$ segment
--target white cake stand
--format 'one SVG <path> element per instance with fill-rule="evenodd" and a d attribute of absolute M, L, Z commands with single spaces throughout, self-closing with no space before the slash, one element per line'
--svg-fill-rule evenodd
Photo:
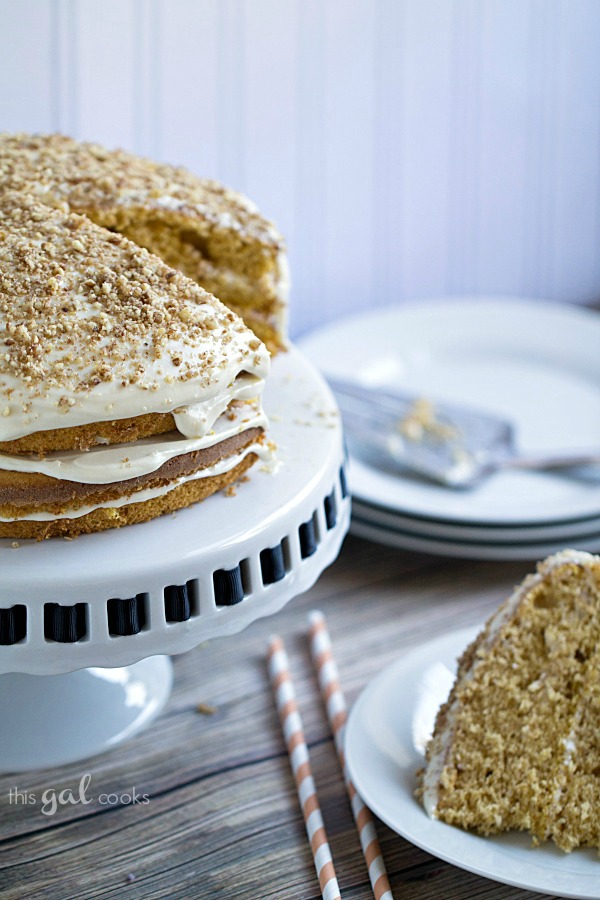
<path fill-rule="evenodd" d="M 270 437 L 277 444 L 278 472 L 266 472 L 258 462 L 232 497 L 222 492 L 193 507 L 137 526 L 66 540 L 0 542 L 0 771 L 20 771 L 72 762 L 112 746 L 131 736 L 158 715 L 168 698 L 173 678 L 168 654 L 182 653 L 213 637 L 231 635 L 261 617 L 273 614 L 294 596 L 310 588 L 327 565 L 336 558 L 349 525 L 350 503 L 345 486 L 342 432 L 335 402 L 325 382 L 294 347 L 276 357 L 263 401 L 271 422 Z"/>

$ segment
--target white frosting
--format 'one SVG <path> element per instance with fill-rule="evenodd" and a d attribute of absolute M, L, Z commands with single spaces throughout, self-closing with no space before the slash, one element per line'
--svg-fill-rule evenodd
<path fill-rule="evenodd" d="M 154 204 L 162 208 L 178 211 L 185 207 L 186 203 L 181 199 L 172 195 L 163 195 L 158 197 L 154 198 Z M 119 205 L 123 205 L 123 201 L 126 200 L 130 201 L 136 199 L 141 199 L 130 192 L 129 196 L 120 198 Z"/>
<path fill-rule="evenodd" d="M 147 413 L 164 413 L 210 401 L 227 404 L 235 395 L 236 378 L 243 372 L 260 379 L 266 378 L 269 370 L 269 354 L 261 343 L 255 352 L 248 353 L 249 332 L 233 330 L 229 340 L 218 344 L 219 359 L 208 369 L 203 359 L 215 350 L 215 341 L 196 341 L 193 346 L 184 343 L 168 342 L 166 351 L 157 360 L 149 350 L 138 357 L 141 374 L 139 382 L 122 386 L 117 368 L 115 380 L 100 383 L 81 393 L 75 392 L 69 396 L 69 406 L 64 405 L 65 388 L 58 386 L 35 392 L 6 366 L 0 374 L 0 441 L 14 440 L 36 432 L 140 416 Z M 201 378 L 180 379 L 179 371 L 170 358 L 169 352 L 201 367 L 206 374 Z M 207 305 L 205 309 L 199 305 L 195 311 L 199 316 L 214 316 L 213 306 Z M 102 355 L 102 346 L 94 348 L 96 355 Z M 83 378 L 86 374 L 85 363 L 79 375 Z M 178 427 L 185 421 L 180 415 Z M 52 358 L 52 351 L 47 351 L 48 358 Z"/>
<path fill-rule="evenodd" d="M 535 574 L 528 575 L 507 600 L 499 608 L 489 622 L 487 635 L 481 646 L 482 653 L 475 658 L 471 668 L 463 677 L 463 683 L 472 679 L 485 654 L 490 649 L 503 626 L 508 623 L 524 597 L 546 577 L 553 569 L 570 562 L 585 566 L 593 562 L 600 562 L 600 557 L 581 551 L 567 549 L 550 556 L 540 563 Z M 450 747 L 455 727 L 459 704 L 457 698 L 447 711 L 444 730 L 435 736 L 432 746 L 432 751 L 423 777 L 423 803 L 428 816 L 435 818 L 439 792 L 439 784 Z M 566 744 L 566 754 L 570 749 Z"/>
<path fill-rule="evenodd" d="M 86 451 L 55 451 L 41 458 L 36 454 L 0 454 L 0 469 L 28 473 L 38 473 L 57 479 L 88 484 L 107 484 L 126 480 L 152 473 L 172 458 L 210 447 L 251 428 L 259 427 L 265 429 L 268 423 L 258 400 L 252 402 L 248 401 L 220 415 L 219 405 L 214 405 L 210 411 L 204 407 L 197 417 L 191 420 L 205 431 L 201 437 L 186 437 L 178 432 L 152 436 L 137 441 L 112 445 L 98 445 Z"/>
<path fill-rule="evenodd" d="M 264 380 L 251 375 L 243 374 L 236 379 L 233 386 L 205 401 L 185 407 L 178 408 L 172 412 L 177 430 L 183 435 L 190 438 L 197 438 L 204 437 L 213 427 L 218 418 L 227 408 L 232 400 L 253 400 L 261 394 L 264 388 Z"/>
<path fill-rule="evenodd" d="M 236 209 L 217 208 L 211 203 L 196 203 L 177 195 L 181 187 L 174 183 L 166 188 L 173 193 L 168 192 L 157 197 L 151 195 L 144 189 L 121 190 L 119 196 L 112 199 L 119 206 L 140 206 L 144 208 L 155 207 L 172 211 L 195 211 L 199 217 L 221 228 L 240 233 L 250 228 L 260 229 L 260 233 L 267 235 L 273 242 L 279 242 L 281 238 L 273 223 L 261 217 L 260 222 L 247 224 L 237 213 Z M 246 196 L 228 188 L 227 195 L 229 199 L 234 201 L 237 206 L 253 216 L 260 216 L 259 210 L 255 203 Z"/>
<path fill-rule="evenodd" d="M 146 489 L 108 501 L 87 506 L 82 506 L 62 513 L 42 512 L 31 513 L 17 518 L 8 519 L 0 517 L 0 522 L 23 521 L 52 521 L 60 519 L 76 519 L 102 508 L 118 508 L 148 501 L 167 494 L 181 485 L 197 480 L 225 473 L 231 470 L 246 458 L 249 454 L 254 453 L 269 466 L 273 465 L 273 451 L 266 445 L 259 443 L 253 443 L 238 453 L 192 474 L 175 479 L 167 484 L 159 487 Z"/>
<path fill-rule="evenodd" d="M 164 195 L 157 198 L 149 198 L 147 194 L 131 193 L 128 197 L 123 196 L 119 198 L 118 205 L 128 205 L 137 202 L 147 205 L 155 205 L 172 211 L 195 210 L 200 216 L 209 220 L 221 228 L 239 232 L 243 227 L 242 223 L 230 212 L 225 210 L 216 211 L 205 204 L 190 203 L 190 202 L 172 195 Z M 244 205 L 249 213 L 258 213 L 257 207 L 247 199 Z M 239 201 L 240 195 L 236 195 Z"/>

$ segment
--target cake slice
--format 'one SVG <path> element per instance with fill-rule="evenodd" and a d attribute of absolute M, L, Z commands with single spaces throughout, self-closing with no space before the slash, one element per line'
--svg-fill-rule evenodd
<path fill-rule="evenodd" d="M 600 846 L 600 557 L 581 552 L 565 551 L 547 558 L 494 614 L 476 640 L 464 651 L 450 696 L 438 713 L 433 736 L 428 746 L 420 791 L 428 815 L 486 835 L 515 829 L 531 832 L 536 842 L 551 839 L 565 852 L 579 846 Z"/>
<path fill-rule="evenodd" d="M 0 165 L 2 189 L 32 192 L 45 202 L 86 216 L 96 223 L 128 237 L 201 285 L 237 313 L 274 352 L 285 345 L 288 284 L 288 268 L 283 239 L 271 222 L 267 221 L 247 198 L 214 181 L 201 179 L 184 169 L 147 160 L 121 150 L 110 151 L 95 144 L 81 143 L 62 135 L 2 134 L 0 138 Z"/>
<path fill-rule="evenodd" d="M 259 400 L 269 367 L 269 351 L 238 317 L 205 290 L 120 234 L 113 234 L 82 216 L 46 206 L 28 193 L 0 192 L 0 537 L 70 536 L 142 521 L 200 500 L 235 480 L 260 457 L 267 460 L 271 452 L 265 438 L 266 419 Z"/>

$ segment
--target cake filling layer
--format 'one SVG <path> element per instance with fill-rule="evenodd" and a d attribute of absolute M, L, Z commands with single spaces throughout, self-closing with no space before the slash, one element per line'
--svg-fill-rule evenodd
<path fill-rule="evenodd" d="M 269 446 L 255 441 L 239 452 L 186 476 L 182 476 L 162 485 L 151 488 L 143 489 L 103 502 L 64 510 L 60 513 L 46 511 L 30 512 L 17 518 L 6 518 L 0 517 L 0 522 L 28 521 L 47 522 L 59 519 L 69 519 L 80 518 L 98 509 L 119 508 L 126 505 L 141 503 L 161 497 L 187 483 L 220 475 L 230 471 L 251 454 L 255 455 L 269 467 L 273 466 L 273 451 Z"/>
<path fill-rule="evenodd" d="M 173 416 L 177 430 L 187 438 L 201 438 L 209 434 L 217 420 L 234 400 L 253 401 L 262 393 L 264 386 L 264 379 L 248 374 L 242 374 L 237 377 L 234 383 L 220 393 L 209 399 L 192 405 L 177 408 L 173 410 Z"/>
<path fill-rule="evenodd" d="M 189 417 L 191 424 L 204 434 L 200 437 L 186 437 L 178 431 L 150 437 L 124 444 L 95 446 L 86 451 L 60 451 L 49 453 L 43 458 L 35 454 L 0 454 L 0 470 L 15 472 L 41 474 L 55 479 L 86 484 L 107 484 L 131 479 L 154 472 L 171 459 L 211 447 L 252 428 L 267 428 L 267 419 L 257 399 L 244 401 L 238 399 L 236 404 L 213 420 L 213 415 L 219 408 L 218 403 L 209 411 L 205 408 L 194 415 L 187 411 L 181 414 L 184 418 Z"/>

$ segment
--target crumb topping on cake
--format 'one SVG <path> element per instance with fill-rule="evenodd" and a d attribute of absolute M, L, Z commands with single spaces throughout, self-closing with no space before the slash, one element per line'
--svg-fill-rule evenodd
<path fill-rule="evenodd" d="M 258 240 L 271 248 L 283 249 L 283 241 L 273 224 L 260 215 L 255 205 L 244 196 L 212 180 L 198 178 L 184 168 L 155 162 L 120 150 L 109 150 L 97 144 L 80 142 L 63 135 L 0 134 L 0 178 L 5 189 L 33 191 L 46 203 L 66 210 L 65 203 L 74 212 L 86 213 L 91 209 L 110 209 L 117 203 L 122 206 L 134 206 L 160 210 L 186 210 L 191 217 L 195 215 L 222 228 L 227 228 L 237 233 L 241 240 Z"/>
<path fill-rule="evenodd" d="M 59 208 L 53 209 L 30 195 L 9 191 L 0 196 L 0 440 L 7 440 L 41 430 L 175 409 L 221 392 L 242 371 L 264 377 L 269 367 L 268 351 L 240 319 L 205 290 L 120 234 L 112 234 L 84 217 Z"/>
<path fill-rule="evenodd" d="M 203 287 L 243 319 L 274 353 L 285 345 L 289 282 L 284 240 L 272 223 L 262 216 L 249 199 L 215 181 L 200 178 L 183 168 L 154 162 L 122 150 L 110 150 L 96 144 L 79 142 L 63 135 L 0 134 L 0 182 L 3 191 L 14 190 L 32 195 L 49 207 L 84 215 L 96 224 L 130 239 Z"/>

